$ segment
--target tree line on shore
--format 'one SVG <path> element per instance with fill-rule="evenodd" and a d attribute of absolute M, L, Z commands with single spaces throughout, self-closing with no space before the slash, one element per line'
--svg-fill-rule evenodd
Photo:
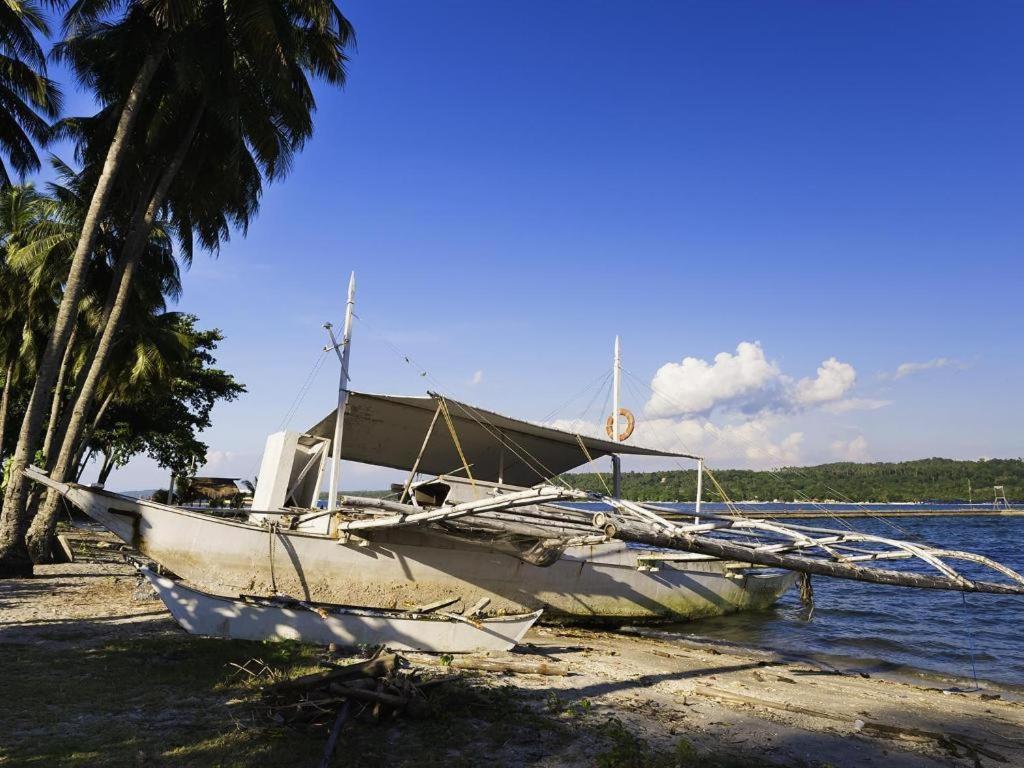
<path fill-rule="evenodd" d="M 889 503 L 898 502 L 993 502 L 995 486 L 1003 486 L 1008 500 L 1024 500 L 1024 459 L 999 459 L 964 461 L 940 458 L 930 458 L 916 461 L 864 463 L 843 462 L 804 467 L 789 467 L 767 471 L 728 469 L 711 471 L 733 501 L 836 501 Z M 696 496 L 696 469 L 657 472 L 625 472 L 622 477 L 622 492 L 625 497 L 651 501 L 693 501 Z M 568 476 L 573 485 L 587 490 L 603 491 L 602 478 L 592 472 Z M 713 484 L 705 480 L 702 487 L 702 501 L 724 501 Z"/>
<path fill-rule="evenodd" d="M 333 1 L 315 0 L 0 0 L 0 409 L 0 456 L 3 460 L 3 504 L 0 513 L 0 578 L 23 576 L 51 556 L 58 497 L 31 487 L 21 472 L 29 464 L 40 465 L 56 480 L 75 480 L 91 454 L 102 455 L 101 477 L 141 451 L 182 474 L 205 459 L 206 446 L 197 439 L 216 401 L 236 398 L 244 388 L 214 363 L 220 331 L 202 328 L 198 317 L 168 310 L 181 291 L 180 272 L 198 250 L 215 254 L 233 232 L 245 233 L 259 206 L 264 185 L 281 179 L 313 131 L 313 79 L 341 86 L 354 30 Z M 58 61 L 97 106 L 91 115 L 64 115 L 61 84 L 48 78 L 47 68 Z M 44 146 L 72 146 L 73 159 L 49 157 L 52 181 L 39 190 L 30 177 L 42 171 Z"/>

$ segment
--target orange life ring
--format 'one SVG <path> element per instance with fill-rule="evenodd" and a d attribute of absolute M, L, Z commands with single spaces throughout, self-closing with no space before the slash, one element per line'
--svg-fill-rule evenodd
<path fill-rule="evenodd" d="M 627 423 L 624 431 L 616 438 L 620 442 L 627 440 L 633 433 L 635 426 L 635 417 L 628 409 L 620 408 L 618 412 L 620 416 L 626 417 Z M 613 430 L 615 420 L 614 416 L 609 416 L 606 422 L 606 432 L 608 436 L 614 440 L 615 436 Z"/>

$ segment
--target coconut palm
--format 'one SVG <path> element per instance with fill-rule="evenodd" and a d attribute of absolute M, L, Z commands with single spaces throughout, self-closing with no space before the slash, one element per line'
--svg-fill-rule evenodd
<path fill-rule="evenodd" d="M 0 157 L 0 187 L 11 184 L 11 170 L 21 177 L 40 168 L 40 160 L 32 142 L 44 142 L 48 129 L 48 118 L 56 118 L 60 108 L 60 94 L 55 84 L 46 77 L 45 58 L 37 37 L 47 35 L 49 30 L 41 12 L 40 3 L 29 0 L 0 0 L 0 156 L 7 156 L 5 161 Z"/>
<path fill-rule="evenodd" d="M 193 239 L 214 250 L 233 228 L 245 229 L 258 204 L 262 175 L 272 181 L 287 172 L 292 156 L 312 134 L 313 97 L 307 73 L 337 84 L 344 82 L 345 48 L 352 39 L 351 27 L 331 1 L 313 0 L 302 2 L 232 0 L 202 3 L 188 25 L 166 41 L 173 53 L 153 78 L 148 99 L 140 104 L 147 130 L 133 142 L 138 163 L 132 163 L 141 193 L 123 205 L 132 211 L 116 273 L 104 310 L 103 330 L 58 456 L 49 474 L 64 480 L 73 462 L 94 396 L 119 326 L 148 235 L 160 210 L 166 207 L 177 228 L 185 255 L 190 255 Z M 120 42 L 127 29 L 98 25 L 61 46 L 59 55 L 75 67 L 81 78 L 102 85 L 101 91 L 115 93 L 119 82 L 124 86 L 123 70 L 111 65 L 110 49 L 124 49 Z M 98 138 L 110 120 L 67 121 L 63 129 L 82 138 L 87 161 L 91 147 L 104 145 Z M 53 532 L 52 514 L 34 522 L 30 540 Z M 47 541 L 32 545 L 39 553 L 49 550 Z"/>
<path fill-rule="evenodd" d="M 93 189 L 64 286 L 64 291 L 52 330 L 40 360 L 32 391 L 20 429 L 0 516 L 0 577 L 31 575 L 31 561 L 23 540 L 29 522 L 26 481 L 21 473 L 34 452 L 45 415 L 48 396 L 53 387 L 75 323 L 85 285 L 85 275 L 116 176 L 127 154 L 129 140 L 137 122 L 138 108 L 157 69 L 166 52 L 166 40 L 194 2 L 168 0 L 164 2 L 131 2 L 127 13 L 140 22 L 135 28 L 135 45 L 147 52 L 118 108 L 118 120 Z M 66 29 L 72 31 L 81 23 L 109 12 L 114 4 L 106 0 L 77 0 L 65 16 Z"/>
<path fill-rule="evenodd" d="M 55 397 L 49 426 L 53 431 L 53 446 L 59 446 L 62 451 L 56 458 L 49 451 L 50 433 L 44 446 L 43 454 L 47 462 L 55 461 L 61 478 L 72 475 L 79 462 L 88 430 L 100 421 L 115 396 L 123 398 L 125 392 L 135 390 L 148 393 L 187 347 L 183 335 L 174 330 L 176 314 L 167 312 L 166 301 L 180 297 L 181 285 L 178 264 L 174 257 L 172 241 L 165 227 L 159 225 L 150 233 L 132 290 L 121 306 L 123 317 L 107 351 L 112 358 L 95 385 L 100 399 L 81 412 L 77 408 L 63 407 L 59 421 L 55 416 L 59 398 Z M 34 562 L 45 562 L 49 556 L 58 508 L 59 495 L 50 491 L 45 502 L 34 516 L 26 536 L 26 543 Z M 81 394 L 88 381 L 94 349 L 86 349 L 78 361 L 72 396 L 68 406 L 82 404 Z M 98 305 L 81 314 L 89 315 L 97 328 L 102 312 Z"/>
<path fill-rule="evenodd" d="M 3 377 L 3 389 L 0 398 L 0 453 L 1 457 L 13 389 L 17 380 L 25 378 L 34 368 L 33 347 L 40 313 L 45 313 L 45 301 L 38 301 L 35 291 L 39 284 L 18 272 L 14 256 L 30 242 L 46 217 L 47 201 L 30 185 L 10 185 L 0 189 L 0 373 Z"/>

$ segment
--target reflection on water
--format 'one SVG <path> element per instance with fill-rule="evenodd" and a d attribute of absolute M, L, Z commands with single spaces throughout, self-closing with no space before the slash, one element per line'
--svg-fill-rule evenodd
<path fill-rule="evenodd" d="M 970 679 L 975 669 L 979 679 L 1024 686 L 1024 597 L 909 589 L 814 577 L 815 611 L 809 621 L 794 589 L 772 609 L 690 622 L 674 627 L 680 634 L 707 637 L 786 652 L 830 657 L 838 664 L 879 671 L 913 668 Z M 938 517 L 797 521 L 805 524 L 857 530 L 979 552 L 1024 573 L 1024 517 L 986 517 Z M 976 565 L 957 564 L 968 577 L 983 575 Z M 997 581 L 990 570 L 985 578 Z"/>

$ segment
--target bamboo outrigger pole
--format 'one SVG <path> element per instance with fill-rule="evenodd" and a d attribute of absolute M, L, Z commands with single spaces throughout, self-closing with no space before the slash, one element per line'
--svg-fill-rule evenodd
<path fill-rule="evenodd" d="M 342 340 L 338 342 L 333 332 L 333 326 L 329 323 L 324 324 L 332 343 L 324 349 L 333 349 L 338 356 L 341 366 L 338 394 L 338 401 L 334 436 L 332 446 L 332 459 L 327 510 L 337 509 L 340 478 L 341 448 L 343 435 L 344 413 L 348 398 L 349 364 L 353 312 L 355 297 L 355 274 L 353 271 L 350 277 Z"/>

